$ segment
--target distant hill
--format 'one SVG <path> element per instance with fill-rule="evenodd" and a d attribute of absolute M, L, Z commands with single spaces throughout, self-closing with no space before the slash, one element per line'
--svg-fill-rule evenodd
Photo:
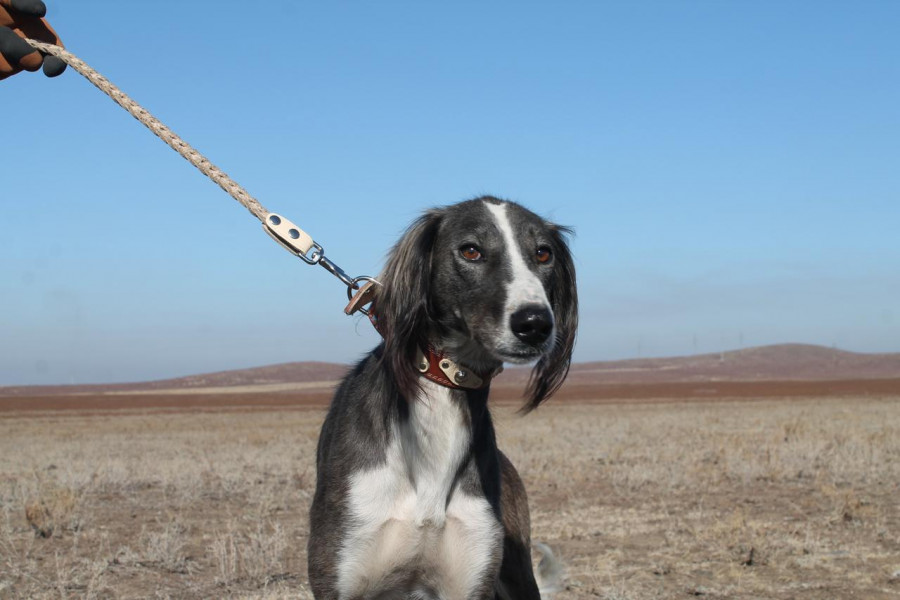
<path fill-rule="evenodd" d="M 719 353 L 667 358 L 653 358 L 579 363 L 572 366 L 566 386 L 663 384 L 668 383 L 804 381 L 822 382 L 826 381 L 900 378 L 900 353 L 882 354 L 855 353 L 821 346 L 798 344 L 781 344 Z M 347 365 L 319 362 L 296 362 L 268 366 L 204 374 L 149 382 L 97 385 L 0 387 L 0 396 L 28 396 L 70 394 L 134 394 L 171 392 L 190 393 L 274 392 L 320 391 L 330 389 L 349 370 Z M 527 368 L 509 368 L 495 380 L 495 387 L 522 387 L 531 370 Z"/>
<path fill-rule="evenodd" d="M 718 353 L 666 358 L 654 358 L 591 362 L 574 364 L 566 382 L 570 384 L 630 384 L 733 381 L 823 381 L 900 378 L 900 353 L 880 354 L 855 353 L 821 346 L 801 344 L 779 344 Z M 518 384 L 527 379 L 528 370 L 508 369 L 501 377 L 510 384 Z"/>
<path fill-rule="evenodd" d="M 73 385 L 0 387 L 0 396 L 27 395 L 48 395 L 82 393 L 136 393 L 175 390 L 183 391 L 228 388 L 258 388 L 262 390 L 278 388 L 274 391 L 286 391 L 293 388 L 330 387 L 344 376 L 349 369 L 348 365 L 334 363 L 307 361 L 280 364 L 195 375 L 154 381 L 118 384 L 97 384 Z"/>

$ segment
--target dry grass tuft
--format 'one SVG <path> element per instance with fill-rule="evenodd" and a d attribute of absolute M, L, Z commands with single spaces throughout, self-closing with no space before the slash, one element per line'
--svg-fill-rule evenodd
<path fill-rule="evenodd" d="M 25 504 L 25 518 L 38 537 L 49 538 L 55 533 L 59 534 L 66 530 L 75 531 L 79 529 L 81 524 L 76 510 L 79 504 L 79 497 L 72 489 L 49 484 L 42 489 L 39 496 L 30 498 Z"/>
<path fill-rule="evenodd" d="M 187 529 L 176 519 L 163 523 L 161 529 L 153 530 L 143 529 L 140 538 L 142 554 L 137 563 L 143 566 L 152 566 L 171 573 L 187 574 L 192 572 L 192 563 L 186 551 L 187 537 Z"/>
<path fill-rule="evenodd" d="M 276 580 L 288 578 L 290 574 L 287 567 L 286 554 L 288 547 L 288 540 L 283 527 L 279 523 L 265 525 L 259 524 L 256 529 L 248 532 L 238 532 L 231 526 L 227 532 L 216 534 L 209 548 L 216 565 L 216 583 L 227 586 L 242 582 L 255 586 L 263 587 Z"/>

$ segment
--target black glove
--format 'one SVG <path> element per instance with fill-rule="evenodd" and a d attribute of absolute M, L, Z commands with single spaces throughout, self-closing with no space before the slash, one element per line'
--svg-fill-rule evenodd
<path fill-rule="evenodd" d="M 0 0 L 0 81 L 23 70 L 34 71 L 43 66 L 43 72 L 50 77 L 55 77 L 64 71 L 66 64 L 61 60 L 52 56 L 47 56 L 28 45 L 22 38 L 27 37 L 48 43 L 62 46 L 58 36 L 43 17 L 46 13 L 46 8 L 42 0 Z"/>

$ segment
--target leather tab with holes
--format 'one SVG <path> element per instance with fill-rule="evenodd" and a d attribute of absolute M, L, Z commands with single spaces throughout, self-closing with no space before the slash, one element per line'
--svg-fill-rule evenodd
<path fill-rule="evenodd" d="M 378 283 L 374 281 L 368 281 L 355 293 L 344 310 L 346 315 L 352 315 L 374 300 L 374 296 Z"/>
<path fill-rule="evenodd" d="M 274 213 L 268 213 L 263 221 L 263 225 L 267 233 L 282 245 L 291 251 L 304 256 L 315 244 L 314 240 L 304 231 L 295 224 L 282 216 Z"/>

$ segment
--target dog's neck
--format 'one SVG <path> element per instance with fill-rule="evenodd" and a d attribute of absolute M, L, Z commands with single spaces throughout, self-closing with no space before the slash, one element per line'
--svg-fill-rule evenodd
<path fill-rule="evenodd" d="M 502 365 L 485 373 L 476 371 L 460 364 L 448 357 L 441 351 L 430 345 L 426 349 L 422 349 L 417 355 L 415 361 L 415 366 L 422 376 L 440 385 L 453 389 L 484 389 L 489 387 L 491 380 L 502 371 Z"/>
<path fill-rule="evenodd" d="M 426 378 L 443 386 L 456 389 L 484 389 L 489 387 L 491 380 L 503 370 L 502 362 L 491 357 L 479 346 L 471 340 L 461 336 L 441 336 L 433 334 L 429 337 L 437 341 L 429 343 L 415 358 L 415 368 Z"/>

